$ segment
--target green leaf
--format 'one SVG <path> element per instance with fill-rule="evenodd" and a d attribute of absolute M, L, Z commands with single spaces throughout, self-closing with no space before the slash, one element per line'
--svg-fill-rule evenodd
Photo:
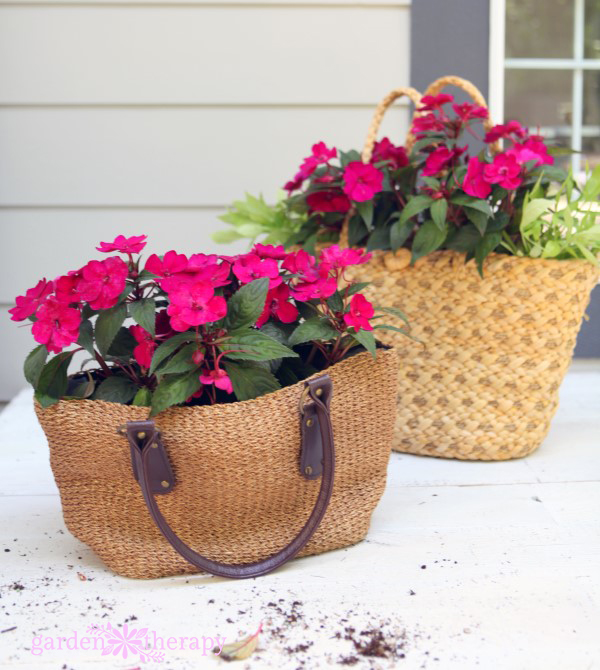
<path fill-rule="evenodd" d="M 167 374 L 174 374 L 186 372 L 197 368 L 198 366 L 192 359 L 192 355 L 198 348 L 195 342 L 183 347 L 163 365 L 159 367 L 157 372 L 161 377 Z"/>
<path fill-rule="evenodd" d="M 35 389 L 37 385 L 48 355 L 48 351 L 44 345 L 39 345 L 30 352 L 24 363 L 24 377 Z"/>
<path fill-rule="evenodd" d="M 450 202 L 454 204 L 480 211 L 490 217 L 494 216 L 489 204 L 487 201 L 472 197 L 461 193 L 457 193 L 451 197 Z"/>
<path fill-rule="evenodd" d="M 282 344 L 287 345 L 289 337 L 294 328 L 293 324 L 283 324 L 282 322 L 270 320 L 262 326 L 259 331 L 275 339 Z"/>
<path fill-rule="evenodd" d="M 600 192 L 600 165 L 597 165 L 587 180 L 582 191 L 582 201 L 592 202 L 598 199 Z"/>
<path fill-rule="evenodd" d="M 74 351 L 61 353 L 52 358 L 44 367 L 41 372 L 36 389 L 41 396 L 46 396 L 50 399 L 59 400 L 67 391 L 68 385 L 67 372 Z"/>
<path fill-rule="evenodd" d="M 127 307 L 123 302 L 110 309 L 101 311 L 96 320 L 95 329 L 96 343 L 101 354 L 103 355 L 107 354 L 111 344 L 124 321 L 127 316 Z"/>
<path fill-rule="evenodd" d="M 439 248 L 445 241 L 447 233 L 447 229 L 442 231 L 436 226 L 432 220 L 428 220 L 419 228 L 415 236 L 412 247 L 412 254 L 411 263 L 413 263 L 418 259 Z"/>
<path fill-rule="evenodd" d="M 152 392 L 148 387 L 144 387 L 139 389 L 133 399 L 132 404 L 134 406 L 142 406 L 147 407 L 151 406 L 152 396 Z"/>
<path fill-rule="evenodd" d="M 280 389 L 281 387 L 276 377 L 268 370 L 258 365 L 247 362 L 241 362 L 225 361 L 224 364 L 225 369 L 231 380 L 236 398 L 240 401 L 251 399 Z"/>
<path fill-rule="evenodd" d="M 341 295 L 338 290 L 327 299 L 327 303 L 330 309 L 335 312 L 339 312 L 343 310 L 343 300 Z"/>
<path fill-rule="evenodd" d="M 357 293 L 359 293 L 370 285 L 370 282 L 357 282 L 357 283 L 350 285 L 350 286 L 347 291 L 348 296 L 351 296 Z"/>
<path fill-rule="evenodd" d="M 449 236 L 446 244 L 446 248 L 454 251 L 465 252 L 474 251 L 477 245 L 481 241 L 482 237 L 478 230 L 471 224 L 462 226 Z"/>
<path fill-rule="evenodd" d="M 200 388 L 201 384 L 198 374 L 196 370 L 185 373 L 166 377 L 159 383 L 154 392 L 152 398 L 150 417 L 154 416 L 169 407 L 175 405 L 183 403 L 194 393 Z"/>
<path fill-rule="evenodd" d="M 542 258 L 553 258 L 557 256 L 561 253 L 563 249 L 563 245 L 559 242 L 555 240 L 551 240 L 546 243 L 542 253 Z"/>
<path fill-rule="evenodd" d="M 376 359 L 376 343 L 374 335 L 372 331 L 368 331 L 361 329 L 356 332 L 352 333 L 352 337 L 368 351 Z"/>
<path fill-rule="evenodd" d="M 399 328 L 395 326 L 388 324 L 379 324 L 374 326 L 374 330 L 380 329 L 385 330 L 390 330 L 401 333 L 408 338 L 416 342 L 423 344 L 422 340 L 419 339 L 410 334 L 410 332 L 403 328 Z"/>
<path fill-rule="evenodd" d="M 358 246 L 361 241 L 365 238 L 368 233 L 368 230 L 362 220 L 359 216 L 353 216 L 350 220 L 348 230 L 348 238 L 350 246 Z"/>
<path fill-rule="evenodd" d="M 212 233 L 211 238 L 214 241 L 218 243 L 229 243 L 239 239 L 242 239 L 244 236 L 240 234 L 234 229 L 230 230 L 222 230 Z"/>
<path fill-rule="evenodd" d="M 378 307 L 377 309 L 383 311 L 399 318 L 403 321 L 409 326 L 409 322 L 407 316 L 400 309 L 393 307 Z"/>
<path fill-rule="evenodd" d="M 67 396 L 82 399 L 88 398 L 93 395 L 96 385 L 95 380 L 89 375 L 67 390 Z"/>
<path fill-rule="evenodd" d="M 278 358 L 291 357 L 297 357 L 298 355 L 290 349 L 273 338 L 257 330 L 250 330 L 244 333 L 238 331 L 226 340 L 226 341 L 219 345 L 220 351 L 227 351 L 234 350 L 230 353 L 226 353 L 226 357 L 230 360 L 243 360 L 264 361 Z"/>
<path fill-rule="evenodd" d="M 237 292 L 232 295 L 227 304 L 227 314 L 224 320 L 224 328 L 230 332 L 242 328 L 246 328 L 255 324 L 264 308 L 269 285 L 269 279 L 264 277 L 255 280 L 241 287 Z"/>
<path fill-rule="evenodd" d="M 482 237 L 485 234 L 489 218 L 487 215 L 480 211 L 469 207 L 465 207 L 464 210 L 468 218 L 474 225 Z"/>
<path fill-rule="evenodd" d="M 168 339 L 160 345 L 157 348 L 154 353 L 149 371 L 151 375 L 155 371 L 162 361 L 175 352 L 175 351 L 181 344 L 195 340 L 195 333 L 191 331 L 185 331 L 187 332 L 180 333 Z"/>
<path fill-rule="evenodd" d="M 100 383 L 93 396 L 94 400 L 100 400 L 124 404 L 128 403 L 135 395 L 138 387 L 128 378 L 116 375 L 112 375 Z"/>
<path fill-rule="evenodd" d="M 91 356 L 95 356 L 94 344 L 93 335 L 93 328 L 92 324 L 87 318 L 81 321 L 78 340 L 77 339 L 77 344 L 84 348 Z"/>
<path fill-rule="evenodd" d="M 425 195 L 418 195 L 409 199 L 402 211 L 400 215 L 399 222 L 402 223 L 413 217 L 429 207 L 433 201 L 432 197 Z"/>
<path fill-rule="evenodd" d="M 356 208 L 368 230 L 372 230 L 373 224 L 374 201 L 373 199 L 363 202 L 356 202 Z"/>
<path fill-rule="evenodd" d="M 370 235 L 367 242 L 367 251 L 379 250 L 389 250 L 391 246 L 390 236 L 391 232 L 391 226 L 376 226 L 372 233 Z"/>
<path fill-rule="evenodd" d="M 34 395 L 35 398 L 44 409 L 58 402 L 59 398 L 52 397 L 37 390 Z"/>
<path fill-rule="evenodd" d="M 145 298 L 128 304 L 129 308 L 130 314 L 134 321 L 138 324 L 154 337 L 155 333 L 155 311 L 156 313 L 155 301 L 151 298 Z"/>
<path fill-rule="evenodd" d="M 492 252 L 500 243 L 502 238 L 501 233 L 497 232 L 486 234 L 476 247 L 475 252 L 475 258 L 479 274 L 483 278 L 483 263 L 488 254 Z"/>
<path fill-rule="evenodd" d="M 446 217 L 448 205 L 446 199 L 442 198 L 433 201 L 430 209 L 432 218 L 434 222 L 440 230 L 444 230 L 446 225 Z"/>
<path fill-rule="evenodd" d="M 399 249 L 406 241 L 414 229 L 414 222 L 409 221 L 402 223 L 398 220 L 391 226 L 390 239 L 391 248 L 395 251 Z"/>
<path fill-rule="evenodd" d="M 530 224 L 537 220 L 543 215 L 550 210 L 553 204 L 553 200 L 539 198 L 537 199 L 532 199 L 524 205 L 520 225 L 521 231 L 525 231 Z"/>
<path fill-rule="evenodd" d="M 290 346 L 294 346 L 306 342 L 317 340 L 322 340 L 329 341 L 337 338 L 338 333 L 330 324 L 328 320 L 318 317 L 314 317 L 303 322 L 295 329 L 289 339 Z"/>
<path fill-rule="evenodd" d="M 123 360 L 129 361 L 133 355 L 133 349 L 137 346 L 137 342 L 127 327 L 122 326 L 117 333 L 109 349 L 108 353 L 109 357 L 117 358 Z"/>

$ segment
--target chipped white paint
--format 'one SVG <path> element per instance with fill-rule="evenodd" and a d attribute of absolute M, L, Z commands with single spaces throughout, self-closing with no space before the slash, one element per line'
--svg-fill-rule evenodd
<path fill-rule="evenodd" d="M 257 670 L 264 668 L 322 668 L 354 654 L 352 641 L 343 639 L 348 625 L 359 631 L 383 624 L 387 636 L 395 628 L 405 659 L 397 660 L 360 657 L 354 668 L 478 668 L 543 670 L 580 670 L 599 667 L 598 620 L 600 612 L 599 558 L 600 554 L 600 364 L 578 363 L 572 367 L 561 390 L 561 404 L 549 436 L 540 450 L 523 460 L 500 463 L 466 463 L 395 454 L 391 460 L 387 490 L 374 515 L 368 539 L 356 547 L 296 561 L 270 576 L 242 582 L 199 576 L 147 581 L 126 580 L 109 573 L 91 551 L 70 536 L 63 526 L 59 500 L 48 464 L 46 443 L 33 415 L 29 391 L 21 394 L 0 414 L 0 562 L 0 630 L 14 629 L 0 634 L 0 667 L 7 668 L 137 668 L 137 657 L 104 659 L 95 651 L 51 652 L 35 657 L 30 653 L 33 635 L 70 635 L 95 622 L 121 624 L 135 615 L 135 627 L 147 626 L 164 636 L 225 636 L 230 640 L 254 630 L 262 619 L 266 628 L 256 655 L 235 667 Z M 220 664 L 193 651 L 171 651 L 162 664 L 145 664 L 145 668 L 217 668 Z M 292 610 L 301 615 L 295 622 L 286 622 Z M 299 645 L 309 645 L 307 651 L 287 652 Z"/>

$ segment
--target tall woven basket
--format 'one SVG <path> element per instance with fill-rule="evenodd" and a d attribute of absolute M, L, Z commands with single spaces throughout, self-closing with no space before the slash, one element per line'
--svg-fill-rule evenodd
<path fill-rule="evenodd" d="M 569 364 L 591 290 L 598 281 L 598 268 L 582 260 L 563 261 L 523 258 L 493 254 L 485 262 L 483 280 L 472 261 L 465 265 L 463 255 L 448 251 L 434 252 L 410 266 L 410 252 L 403 248 L 396 253 L 376 252 L 368 264 L 351 269 L 356 279 L 373 282 L 363 293 L 376 304 L 402 308 L 411 323 L 411 333 L 423 343 L 416 343 L 401 335 L 384 331 L 382 339 L 397 348 L 400 361 L 396 425 L 393 450 L 440 457 L 479 460 L 501 460 L 525 456 L 537 448 L 546 435 L 558 404 L 558 391 Z M 369 160 L 383 114 L 395 98 L 407 93 L 415 101 L 413 89 L 399 89 L 386 97 L 376 110 L 363 153 L 363 161 Z M 480 106 L 486 104 L 482 95 L 471 83 L 456 77 L 444 77 L 433 83 L 425 93 L 435 94 L 448 84 L 466 90 Z M 347 231 L 343 231 L 341 244 L 347 243 Z"/>
<path fill-rule="evenodd" d="M 90 400 L 64 400 L 47 409 L 35 408 L 50 447 L 50 463 L 60 492 L 65 523 L 72 534 L 91 547 L 114 572 L 127 577 L 148 578 L 203 571 L 230 577 L 250 577 L 264 574 L 293 557 L 315 554 L 357 543 L 365 537 L 374 508 L 384 491 L 393 430 L 398 369 L 396 351 L 380 348 L 375 362 L 368 353 L 358 354 L 305 381 L 253 400 L 219 405 L 172 408 L 158 415 L 155 422 L 145 420 L 147 408 Z"/>

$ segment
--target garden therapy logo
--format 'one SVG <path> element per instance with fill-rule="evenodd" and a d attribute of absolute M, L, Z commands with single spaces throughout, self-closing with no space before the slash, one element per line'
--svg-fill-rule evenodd
<path fill-rule="evenodd" d="M 166 651 L 186 650 L 200 652 L 203 657 L 210 653 L 219 656 L 223 650 L 226 638 L 217 636 L 163 637 L 147 628 L 136 629 L 124 624 L 122 628 L 117 628 L 108 623 L 104 625 L 93 624 L 86 629 L 86 635 L 79 636 L 76 630 L 71 637 L 37 636 L 33 638 L 31 651 L 32 655 L 41 656 L 44 652 L 58 650 L 63 651 L 90 650 L 99 651 L 102 656 L 113 656 L 125 659 L 135 657 L 142 662 L 152 661 L 157 662 L 164 661 Z"/>

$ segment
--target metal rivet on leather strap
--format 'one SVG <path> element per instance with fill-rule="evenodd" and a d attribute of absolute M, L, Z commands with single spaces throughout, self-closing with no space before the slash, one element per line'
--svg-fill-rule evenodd
<path fill-rule="evenodd" d="M 161 481 L 161 486 L 164 488 L 168 488 L 169 486 L 169 482 L 165 480 Z"/>
<path fill-rule="evenodd" d="M 305 474 L 309 476 L 311 475 L 313 470 L 311 466 L 309 465 L 310 466 L 306 466 L 304 470 Z"/>
<path fill-rule="evenodd" d="M 140 440 L 145 438 L 146 437 L 146 433 L 144 432 L 138 432 L 137 434 L 137 438 L 140 439 Z"/>
<path fill-rule="evenodd" d="M 158 449 L 158 444 L 155 442 L 154 441 L 151 445 L 151 447 L 156 449 L 157 447 Z"/>
<path fill-rule="evenodd" d="M 306 422 L 306 426 L 308 427 L 312 426 L 314 422 L 313 421 L 312 419 L 308 419 Z"/>
<path fill-rule="evenodd" d="M 315 390 L 315 394 L 320 397 L 323 393 L 323 389 L 322 388 L 318 388 Z"/>

